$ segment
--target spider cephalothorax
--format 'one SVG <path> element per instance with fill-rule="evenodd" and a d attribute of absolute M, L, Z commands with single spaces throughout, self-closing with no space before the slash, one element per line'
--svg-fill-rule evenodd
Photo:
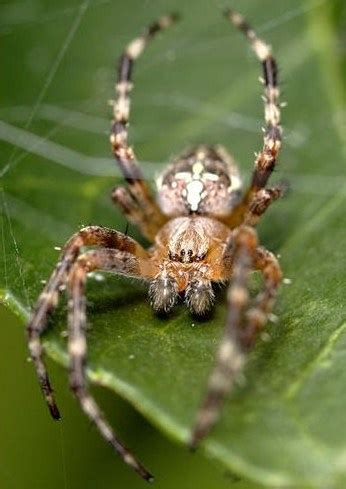
<path fill-rule="evenodd" d="M 178 18 L 174 15 L 165 16 L 148 27 L 143 34 L 128 45 L 120 59 L 112 128 L 110 140 L 114 154 L 128 186 L 115 188 L 111 196 L 127 218 L 134 223 L 152 244 L 147 250 L 127 235 L 114 230 L 98 226 L 87 226 L 71 237 L 64 247 L 55 269 L 39 298 L 27 328 L 30 353 L 34 362 L 41 387 L 52 416 L 56 419 L 60 417 L 42 356 L 41 335 L 46 327 L 48 314 L 57 306 L 59 293 L 66 288 L 68 299 L 68 349 L 70 361 L 70 385 L 84 411 L 95 424 L 103 436 L 129 465 L 148 481 L 153 477 L 124 446 L 104 417 L 88 389 L 85 372 L 87 347 L 86 338 L 86 310 L 85 287 L 87 275 L 97 269 L 146 280 L 149 285 L 150 302 L 156 311 L 167 313 L 181 296 L 193 314 L 202 315 L 210 309 L 214 301 L 213 283 L 230 283 L 227 296 L 228 314 L 224 336 L 217 351 L 215 367 L 210 375 L 207 392 L 190 439 L 190 446 L 195 447 L 216 422 L 224 399 L 244 365 L 247 351 L 265 324 L 272 309 L 281 277 L 280 267 L 274 255 L 259 245 L 254 226 L 271 203 L 284 193 L 281 187 L 265 187 L 274 168 L 281 145 L 281 133 L 276 64 L 270 49 L 255 33 L 239 13 L 227 11 L 225 16 L 245 34 L 262 65 L 265 91 L 265 129 L 263 147 L 256 157 L 252 180 L 247 190 L 243 194 L 240 176 L 233 159 L 223 148 L 200 145 L 186 152 L 172 163 L 157 181 L 158 193 L 155 201 L 137 163 L 133 149 L 129 146 L 127 128 L 130 111 L 131 74 L 134 61 L 139 56 L 150 39 L 159 31 L 169 26 Z M 251 270 L 259 270 L 263 276 L 263 289 L 254 299 L 248 293 L 248 277 Z"/>
<path fill-rule="evenodd" d="M 168 312 L 174 305 L 179 293 L 185 293 L 185 301 L 191 311 L 199 315 L 208 311 L 213 304 L 214 296 L 212 285 L 212 281 L 219 280 L 224 280 L 229 277 L 226 271 L 220 272 L 223 267 L 222 263 L 231 232 L 224 224 L 211 218 L 195 215 L 191 217 L 178 217 L 171 220 L 161 229 L 157 236 L 151 257 L 152 262 L 157 264 L 157 274 L 149 287 L 152 306 L 158 311 Z"/>

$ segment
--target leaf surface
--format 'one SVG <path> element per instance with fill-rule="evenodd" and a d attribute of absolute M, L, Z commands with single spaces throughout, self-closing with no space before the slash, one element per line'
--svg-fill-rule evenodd
<path fill-rule="evenodd" d="M 291 486 L 310 487 L 341 486 L 346 482 L 345 364 L 346 358 L 345 281 L 345 146 L 344 79 L 334 23 L 343 3 L 270 1 L 270 10 L 249 2 L 235 3 L 274 47 L 284 82 L 284 98 L 290 103 L 282 115 L 287 136 L 275 181 L 289 179 L 292 189 L 288 197 L 269 210 L 259 229 L 262 244 L 280 255 L 285 277 L 292 281 L 291 285 L 283 285 L 275 311 L 280 321 L 267 327 L 271 342 L 259 341 L 248 360 L 244 385 L 238 387 L 226 404 L 220 423 L 203 445 L 204 451 L 238 474 L 271 487 Z M 25 319 L 42 286 L 41 281 L 49 276 L 59 254 L 55 249 L 83 224 L 107 225 L 124 232 L 127 223 L 109 201 L 110 190 L 121 179 L 109 154 L 107 139 L 109 112 L 104 102 L 112 96 L 114 56 L 119 55 L 124 44 L 139 32 L 143 25 L 163 12 L 156 4 L 146 9 L 136 0 L 141 15 L 129 15 L 129 6 L 93 5 L 82 15 L 76 34 L 66 44 L 72 24 L 81 13 L 76 4 L 68 18 L 58 18 L 54 33 L 43 25 L 40 35 L 29 25 L 13 47 L 9 41 L 8 50 L 30 48 L 27 63 L 19 64 L 20 57 L 9 59 L 1 82 L 7 89 L 16 78 L 17 92 L 8 92 L 7 106 L 1 109 L 0 137 L 2 141 L 2 248 L 0 268 L 0 285 L 2 300 Z M 180 6 L 185 20 L 148 48 L 136 67 L 131 135 L 147 176 L 152 180 L 170 156 L 197 142 L 222 143 L 233 152 L 245 175 L 250 174 L 254 151 L 261 147 L 262 114 L 257 79 L 259 68 L 243 38 L 223 21 L 213 3 L 198 0 L 184 7 L 182 2 L 165 1 L 167 12 Z M 185 441 L 205 389 L 206 380 L 225 319 L 224 293 L 220 293 L 214 313 L 207 321 L 196 321 L 181 305 L 166 319 L 156 317 L 148 303 L 145 285 L 121 278 L 96 275 L 88 281 L 89 358 L 88 371 L 91 380 L 120 393 L 154 424 L 176 440 Z M 60 333 L 67 327 L 64 304 L 55 315 L 44 341 L 48 353 L 59 362 L 67 363 L 65 341 Z M 36 61 L 35 50 L 42 38 L 51 40 L 43 52 L 44 62 Z M 132 226 L 129 234 L 146 244 Z M 61 61 L 51 77 L 57 58 L 62 53 Z"/>

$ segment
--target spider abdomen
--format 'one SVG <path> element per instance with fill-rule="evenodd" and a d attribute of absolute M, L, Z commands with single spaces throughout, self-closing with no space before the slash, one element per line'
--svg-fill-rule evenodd
<path fill-rule="evenodd" d="M 238 170 L 231 156 L 220 146 L 215 147 L 200 145 L 186 152 L 174 161 L 161 176 L 157 181 L 158 189 L 158 202 L 163 212 L 168 216 L 189 215 L 195 213 L 201 215 L 227 215 L 240 198 L 241 182 Z"/>

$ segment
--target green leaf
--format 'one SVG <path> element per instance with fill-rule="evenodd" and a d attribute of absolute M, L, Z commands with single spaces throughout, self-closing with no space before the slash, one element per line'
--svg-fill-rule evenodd
<path fill-rule="evenodd" d="M 224 408 L 222 419 L 201 449 L 237 474 L 270 487 L 343 487 L 346 481 L 345 364 L 346 359 L 345 284 L 345 127 L 344 72 L 336 30 L 344 5 L 340 2 L 268 1 L 264 10 L 258 2 L 234 2 L 274 47 L 284 82 L 284 97 L 289 103 L 282 116 L 287 136 L 275 181 L 287 178 L 293 187 L 289 196 L 269 210 L 258 230 L 263 244 L 280 255 L 285 276 L 293 282 L 282 287 L 276 310 L 280 322 L 268 325 L 271 342 L 259 342 L 250 355 L 245 374 L 246 383 L 236 389 Z M 12 24 L 16 37 L 4 32 L 7 51 L 0 83 L 7 91 L 6 107 L 1 108 L 2 169 L 1 174 L 2 226 L 0 285 L 2 300 L 24 319 L 58 258 L 55 249 L 83 224 L 109 225 L 123 232 L 127 223 L 109 201 L 110 189 L 121 180 L 109 155 L 107 137 L 109 113 L 105 101 L 113 96 L 113 59 L 119 55 L 125 42 L 135 36 L 146 23 L 162 13 L 162 5 L 150 5 L 136 0 L 130 8 L 126 2 L 91 4 L 85 12 L 72 2 L 47 8 L 47 16 L 56 14 L 53 31 L 50 24 Z M 262 114 L 257 77 L 260 69 L 243 38 L 222 20 L 216 3 L 198 0 L 190 2 L 164 1 L 165 10 L 181 10 L 185 20 L 152 44 L 137 64 L 131 136 L 149 179 L 169 157 L 196 142 L 220 142 L 232 151 L 246 175 L 251 171 L 254 151 L 260 149 Z M 91 277 L 88 286 L 89 354 L 88 373 L 91 380 L 114 390 L 132 403 L 147 419 L 174 439 L 185 442 L 202 396 L 225 318 L 225 301 L 221 292 L 213 316 L 207 321 L 196 321 L 181 305 L 166 319 L 156 317 L 148 304 L 145 285 L 115 277 L 99 281 Z M 54 317 L 51 330 L 43 339 L 49 355 L 66 365 L 65 341 L 60 334 L 66 327 L 66 314 L 63 305 Z M 146 244 L 133 227 L 129 234 Z"/>

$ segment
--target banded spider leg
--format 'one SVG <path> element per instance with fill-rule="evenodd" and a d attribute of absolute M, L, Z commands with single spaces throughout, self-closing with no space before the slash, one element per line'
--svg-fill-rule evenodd
<path fill-rule="evenodd" d="M 68 347 L 70 362 L 70 385 L 82 408 L 104 437 L 127 464 L 131 466 L 140 476 L 147 480 L 152 480 L 152 476 L 132 454 L 119 439 L 107 421 L 88 390 L 85 374 L 85 368 L 87 348 L 86 341 L 86 309 L 85 284 L 88 273 L 95 270 L 109 271 L 131 277 L 142 278 L 149 278 L 151 270 L 147 253 L 137 242 L 119 232 L 107 228 L 91 226 L 83 229 L 77 233 L 68 241 L 63 250 L 55 270 L 40 296 L 27 328 L 29 349 L 35 366 L 41 388 L 51 414 L 54 419 L 60 419 L 59 411 L 55 401 L 52 389 L 43 359 L 43 350 L 41 340 L 41 336 L 47 325 L 48 314 L 57 306 L 59 294 L 63 286 L 67 284 L 68 302 L 68 322 L 69 326 Z M 91 251 L 80 253 L 85 246 L 98 247 Z"/>
<path fill-rule="evenodd" d="M 192 449 L 206 436 L 219 417 L 222 405 L 226 396 L 232 388 L 238 376 L 242 372 L 246 359 L 247 352 L 254 344 L 258 334 L 265 325 L 274 304 L 278 288 L 281 282 L 282 273 L 278 262 L 273 254 L 258 245 L 257 235 L 254 229 L 246 226 L 241 226 L 235 230 L 230 242 L 230 249 L 225 249 L 225 256 L 229 264 L 229 255 L 231 251 L 232 261 L 232 280 L 228 290 L 227 301 L 228 312 L 225 330 L 216 355 L 216 362 L 208 381 L 207 393 L 197 415 L 189 444 Z M 249 274 L 252 269 L 258 270 L 262 273 L 264 281 L 263 289 L 254 300 L 250 300 L 248 289 Z"/>
<path fill-rule="evenodd" d="M 142 35 L 130 42 L 121 56 L 119 62 L 116 90 L 117 97 L 114 103 L 114 120 L 112 126 L 110 138 L 113 153 L 128 184 L 128 187 L 116 187 L 112 193 L 112 199 L 119 206 L 127 217 L 139 228 L 143 236 L 153 241 L 159 230 L 167 220 L 160 208 L 155 201 L 138 165 L 133 149 L 128 143 L 128 126 L 130 114 L 130 93 L 133 86 L 131 80 L 134 62 L 157 33 L 169 27 L 179 19 L 176 13 L 162 17 L 147 28 Z"/>
<path fill-rule="evenodd" d="M 251 207 L 253 200 L 258 199 L 258 194 L 266 185 L 270 176 L 274 170 L 281 147 L 282 135 L 282 129 L 280 123 L 280 111 L 277 63 L 272 54 L 271 48 L 262 40 L 257 36 L 255 32 L 242 16 L 237 12 L 229 9 L 225 11 L 225 17 L 245 34 L 252 48 L 262 65 L 263 70 L 264 98 L 264 106 L 265 124 L 263 145 L 262 149 L 256 156 L 252 178 L 250 186 L 246 192 L 243 199 L 230 215 L 222 220 L 227 224 L 233 228 L 242 224 Z M 284 193 L 267 189 L 266 203 L 264 210 L 275 200 Z"/>

